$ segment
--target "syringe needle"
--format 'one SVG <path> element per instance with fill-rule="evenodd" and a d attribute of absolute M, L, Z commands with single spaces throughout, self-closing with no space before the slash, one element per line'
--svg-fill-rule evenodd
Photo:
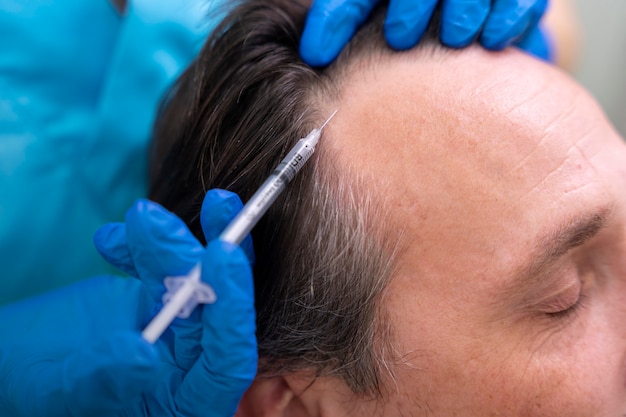
<path fill-rule="evenodd" d="M 327 124 L 331 121 L 338 111 L 338 109 L 336 109 L 323 124 L 318 130 L 322 131 Z"/>

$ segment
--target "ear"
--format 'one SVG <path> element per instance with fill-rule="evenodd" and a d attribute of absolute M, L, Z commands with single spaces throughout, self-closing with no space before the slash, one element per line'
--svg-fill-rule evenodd
<path fill-rule="evenodd" d="M 243 396 L 236 413 L 235 417 L 311 417 L 311 415 L 305 408 L 299 397 L 295 393 L 293 388 L 284 377 L 273 377 L 269 378 L 257 377 Z"/>
<path fill-rule="evenodd" d="M 236 413 L 234 417 L 309 417 L 332 416 L 361 415 L 371 415 L 371 413 L 365 410 L 362 403 L 346 385 L 337 378 L 323 377 L 316 377 L 314 372 L 304 370 L 294 372 L 284 376 L 268 377 L 257 377 L 243 396 Z M 356 410 L 358 410 L 356 414 L 351 414 Z"/>

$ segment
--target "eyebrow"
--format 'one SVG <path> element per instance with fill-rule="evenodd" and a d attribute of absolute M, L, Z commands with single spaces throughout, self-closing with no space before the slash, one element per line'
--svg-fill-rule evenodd
<path fill-rule="evenodd" d="M 582 245 L 594 237 L 607 226 L 612 212 L 611 207 L 607 207 L 572 219 L 540 236 L 531 250 L 530 262 L 526 263 L 519 271 L 514 274 L 514 279 L 507 291 L 508 293 L 517 292 L 540 279 L 542 273 L 570 250 Z"/>

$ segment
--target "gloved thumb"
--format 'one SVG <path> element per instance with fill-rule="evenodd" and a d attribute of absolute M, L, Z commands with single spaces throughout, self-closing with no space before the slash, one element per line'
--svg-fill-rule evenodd
<path fill-rule="evenodd" d="M 63 382 L 63 398 L 72 415 L 110 415 L 114 412 L 120 411 L 131 406 L 141 400 L 141 395 L 150 385 L 151 381 L 156 381 L 159 370 L 158 354 L 155 347 L 144 340 L 139 333 L 129 331 L 119 333 L 86 349 L 74 354 L 65 361 L 62 374 Z"/>

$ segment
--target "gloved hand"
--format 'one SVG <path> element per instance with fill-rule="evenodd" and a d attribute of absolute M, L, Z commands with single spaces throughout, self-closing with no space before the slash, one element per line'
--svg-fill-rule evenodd
<path fill-rule="evenodd" d="M 443 44 L 451 47 L 460 48 L 468 45 L 477 37 L 483 46 L 492 50 L 500 50 L 512 43 L 531 53 L 544 59 L 551 58 L 547 39 L 540 29 L 538 23 L 546 10 L 548 0 L 441 0 L 441 23 L 440 38 Z M 300 46 L 300 53 L 304 61 L 313 66 L 326 66 L 335 59 L 379 1 L 375 0 L 314 0 L 308 15 Z M 435 0 L 390 0 L 385 23 L 385 37 L 390 46 L 399 50 L 411 48 L 420 40 L 439 2 Z"/>
<path fill-rule="evenodd" d="M 99 249 L 108 260 L 138 278 L 99 277 L 83 281 L 68 287 L 4 307 L 0 311 L 0 415 L 16 417 L 21 416 L 233 416 L 241 396 L 255 375 L 257 360 L 252 279 L 249 260 L 241 248 L 216 240 L 210 241 L 206 249 L 199 244 L 181 220 L 153 202 L 139 201 L 128 211 L 125 224 L 109 224 L 98 232 L 95 240 Z M 164 276 L 184 274 L 200 260 L 203 264 L 202 279 L 214 289 L 218 300 L 214 304 L 201 306 L 186 320 L 177 320 L 153 346 L 141 339 L 140 331 L 160 308 Z M 213 189 L 207 194 L 202 210 L 202 224 L 207 239 L 214 239 L 242 205 L 236 195 Z"/>

